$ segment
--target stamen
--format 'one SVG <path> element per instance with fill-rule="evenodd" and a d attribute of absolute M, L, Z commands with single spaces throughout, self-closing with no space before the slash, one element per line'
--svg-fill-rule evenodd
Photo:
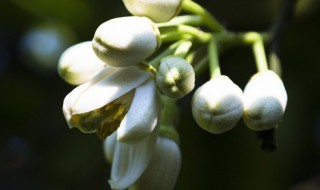
<path fill-rule="evenodd" d="M 105 118 L 98 127 L 97 130 L 97 136 L 101 139 L 103 140 L 104 139 L 115 131 L 116 131 L 118 127 L 119 127 L 122 120 L 125 116 L 127 112 L 126 107 L 125 105 L 119 104 L 111 103 L 109 107 L 105 109 L 106 115 L 108 115 L 109 116 Z"/>
<path fill-rule="evenodd" d="M 81 131 L 90 133 L 91 132 L 96 132 L 98 137 L 101 139 L 105 139 L 105 138 L 113 133 L 119 127 L 121 122 L 127 113 L 131 105 L 134 95 L 134 89 L 114 101 L 100 108 L 90 112 L 81 114 L 77 114 L 73 115 L 70 122 L 75 126 L 80 127 Z"/>

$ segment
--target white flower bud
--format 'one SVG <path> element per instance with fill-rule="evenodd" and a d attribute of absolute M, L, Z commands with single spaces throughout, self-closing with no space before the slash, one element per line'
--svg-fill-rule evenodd
<path fill-rule="evenodd" d="M 195 119 L 198 125 L 205 130 L 212 133 L 217 134 L 222 133 L 229 130 L 233 128 L 242 116 L 243 108 L 243 93 L 241 89 L 235 84 L 226 76 L 219 76 L 207 82 L 199 88 L 198 88 L 193 97 L 192 102 L 192 112 Z"/>
<path fill-rule="evenodd" d="M 185 60 L 179 57 L 170 57 L 162 59 L 158 70 L 156 76 L 156 83 L 160 90 L 165 94 L 170 97 L 175 98 L 180 98 L 191 92 L 193 90 L 195 83 L 195 74 L 193 69 L 191 65 Z"/>
<path fill-rule="evenodd" d="M 95 54 L 92 48 L 91 40 L 86 42 L 83 42 L 72 46 L 65 50 L 61 56 L 59 61 L 58 68 L 59 75 L 67 82 L 74 85 L 79 85 L 84 83 L 88 81 L 100 71 L 104 68 L 104 64 Z"/>
<path fill-rule="evenodd" d="M 179 174 L 181 163 L 181 153 L 179 147 L 176 142 L 168 138 L 162 137 L 158 137 L 156 145 L 150 162 L 146 169 L 142 175 L 128 190 L 173 190 L 177 180 Z"/>
<path fill-rule="evenodd" d="M 108 65 L 119 67 L 124 67 L 134 65 L 139 63 L 143 61 L 151 55 L 160 45 L 160 33 L 158 29 L 154 23 L 146 17 L 129 16 L 131 17 L 121 17 L 109 20 L 100 25 L 96 30 L 92 44 L 94 51 L 98 57 Z"/>
<path fill-rule="evenodd" d="M 244 111 L 243 115 L 244 121 L 249 128 L 257 131 L 270 129 L 274 127 L 279 124 L 282 118 L 286 107 L 287 101 L 287 94 L 284 86 L 282 81 L 279 76 L 275 73 L 270 70 L 268 71 L 260 72 L 253 75 L 244 90 Z"/>
<path fill-rule="evenodd" d="M 183 3 L 183 0 L 130 0 L 123 0 L 124 3 L 128 11 L 132 14 L 138 16 L 145 16 L 149 18 L 155 22 L 166 22 L 173 18 L 175 16 L 180 12 L 182 3 Z"/>

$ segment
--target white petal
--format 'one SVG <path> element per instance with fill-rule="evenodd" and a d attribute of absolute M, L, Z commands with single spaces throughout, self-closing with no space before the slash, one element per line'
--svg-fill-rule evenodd
<path fill-rule="evenodd" d="M 113 134 L 107 137 L 103 144 L 104 155 L 106 159 L 109 163 L 112 163 L 113 161 L 114 154 L 117 141 L 116 137 L 117 135 L 115 131 Z"/>
<path fill-rule="evenodd" d="M 127 188 L 137 181 L 145 170 L 149 163 L 151 159 L 158 134 L 158 126 L 152 133 L 137 144 L 125 144 L 117 141 L 114 153 L 114 156 L 111 171 L 111 178 L 109 181 L 112 189 L 125 189 Z"/>
<path fill-rule="evenodd" d="M 75 127 L 77 126 L 72 126 L 70 122 L 69 122 L 72 116 L 73 112 L 73 107 L 78 98 L 81 94 L 84 91 L 90 86 L 88 85 L 90 84 L 86 83 L 82 85 L 81 85 L 76 88 L 66 96 L 63 102 L 63 110 L 64 116 L 70 128 Z"/>
<path fill-rule="evenodd" d="M 150 73 L 143 70 L 138 67 L 132 66 L 133 67 L 119 68 L 113 68 L 114 71 L 110 73 L 106 77 L 101 80 L 100 74 L 93 79 L 93 81 L 89 82 L 92 85 L 84 91 L 78 98 L 73 108 L 74 114 L 79 114 L 84 113 L 100 108 L 118 98 L 131 90 L 135 88 L 143 82 L 149 77 L 150 77 Z"/>
<path fill-rule="evenodd" d="M 179 174 L 181 163 L 181 153 L 178 145 L 173 140 L 166 138 L 162 137 L 158 137 L 155 149 L 150 163 L 145 171 L 141 177 L 134 185 L 129 188 L 129 190 L 172 190 L 176 183 Z"/>
<path fill-rule="evenodd" d="M 117 131 L 117 139 L 122 142 L 127 143 L 135 143 L 139 141 L 146 136 L 151 133 L 157 124 L 159 118 L 161 108 L 160 107 L 160 100 L 154 81 L 150 79 L 144 83 L 136 88 L 135 95 L 129 111 L 122 121 Z"/>
<path fill-rule="evenodd" d="M 72 126 L 69 122 L 71 118 L 71 117 L 74 113 L 74 107 L 78 99 L 82 94 L 82 93 L 95 83 L 106 77 L 111 74 L 111 73 L 116 71 L 116 68 L 107 66 L 109 67 L 107 67 L 104 69 L 97 75 L 94 78 L 87 82 L 77 87 L 68 94 L 65 98 L 63 104 L 63 112 L 66 120 L 70 128 L 75 127 L 77 126 Z"/>

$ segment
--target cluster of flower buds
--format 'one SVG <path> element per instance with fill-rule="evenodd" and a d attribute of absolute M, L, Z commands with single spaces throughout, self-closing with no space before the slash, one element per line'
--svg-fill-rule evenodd
<path fill-rule="evenodd" d="M 173 189 L 180 171 L 181 155 L 176 139 L 178 135 L 163 135 L 162 131 L 167 128 L 175 131 L 173 127 L 160 124 L 163 111 L 158 86 L 162 86 L 160 90 L 172 97 L 181 97 L 190 92 L 194 86 L 195 76 L 192 66 L 181 57 L 163 58 L 158 72 L 154 73 L 145 67 L 145 62 L 161 45 L 160 32 L 155 22 L 162 22 L 167 21 L 174 17 L 181 9 L 182 1 L 123 1 L 128 9 L 134 16 L 121 17 L 109 20 L 103 23 L 97 28 L 92 41 L 88 41 L 77 44 L 67 49 L 61 56 L 58 66 L 58 72 L 65 81 L 73 85 L 79 85 L 66 96 L 63 103 L 63 112 L 69 128 L 77 128 L 84 133 L 97 133 L 98 137 L 105 140 L 105 148 L 106 158 L 112 165 L 110 184 L 112 189 Z M 165 12 L 159 10 L 165 8 Z M 142 10 L 148 10 L 145 14 Z"/>
<path fill-rule="evenodd" d="M 174 188 L 180 170 L 181 156 L 179 145 L 178 134 L 176 130 L 178 114 L 176 100 L 192 92 L 195 86 L 196 74 L 200 74 L 209 62 L 212 78 L 195 91 L 192 100 L 192 113 L 197 124 L 206 131 L 216 134 L 222 133 L 233 128 L 242 117 L 249 128 L 258 131 L 270 129 L 278 125 L 281 120 L 285 110 L 287 99 L 286 91 L 280 78 L 271 70 L 263 69 L 252 77 L 243 91 L 225 75 L 221 75 L 218 60 L 218 43 L 225 43 L 227 48 L 240 42 L 253 44 L 258 56 L 265 55 L 260 52 L 263 38 L 252 38 L 258 36 L 247 33 L 236 34 L 228 31 L 206 10 L 191 0 L 123 0 L 124 5 L 133 16 L 114 18 L 103 23 L 97 28 L 92 41 L 83 42 L 75 45 L 66 50 L 61 56 L 58 67 L 59 74 L 67 82 L 73 85 L 79 85 L 66 96 L 63 103 L 63 112 L 69 128 L 77 128 L 84 133 L 96 133 L 100 139 L 104 140 L 104 150 L 106 159 L 112 164 L 110 184 L 112 189 L 151 190 L 157 189 L 170 190 Z M 208 46 L 207 51 L 202 59 L 196 60 L 203 46 Z M 193 13 L 190 15 L 176 16 L 182 11 Z M 222 38 L 215 40 L 219 33 L 223 33 Z M 262 59 L 258 57 L 262 65 L 258 68 L 264 68 Z M 203 26 L 211 31 L 201 30 Z"/>
<path fill-rule="evenodd" d="M 226 76 L 220 76 L 212 79 L 200 87 L 195 93 L 192 100 L 192 113 L 198 125 L 206 131 L 216 134 L 222 133 L 231 129 L 235 126 L 242 116 L 248 128 L 257 131 L 267 130 L 276 127 L 281 121 L 286 107 L 287 99 L 287 94 L 282 81 L 276 73 L 270 70 L 258 72 L 251 78 L 243 91 Z"/>

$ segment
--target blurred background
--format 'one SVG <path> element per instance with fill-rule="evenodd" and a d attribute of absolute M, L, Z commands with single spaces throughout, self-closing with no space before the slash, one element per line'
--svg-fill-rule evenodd
<path fill-rule="evenodd" d="M 96 29 L 102 22 L 115 17 L 129 15 L 121 1 L 95 0 L 7 0 L 0 2 L 0 164 L 0 190 L 68 190 L 109 189 L 108 181 L 110 168 L 104 159 L 102 151 L 102 142 L 94 135 L 84 135 L 75 129 L 69 130 L 62 114 L 62 103 L 64 98 L 74 87 L 64 82 L 58 75 L 56 67 L 60 54 L 69 46 L 84 41 L 91 40 Z M 286 31 L 281 52 L 283 64 L 283 78 L 289 98 L 286 114 L 276 133 L 279 146 L 277 150 L 271 153 L 263 152 L 260 147 L 261 142 L 255 133 L 247 129 L 242 120 L 232 131 L 219 135 L 209 134 L 198 127 L 192 118 L 190 106 L 191 94 L 178 102 L 182 108 L 181 121 L 178 130 L 181 136 L 181 146 L 183 158 L 181 173 L 176 186 L 177 190 L 201 189 L 240 190 L 320 190 L 320 64 L 319 60 L 320 48 L 320 2 L 316 0 L 299 0 L 296 8 L 295 18 Z M 265 31 L 270 29 L 280 10 L 281 0 L 215 0 L 207 1 L 196 1 L 208 9 L 229 29 L 237 31 Z M 254 61 L 250 48 L 235 48 L 220 56 L 222 72 L 243 88 L 254 71 Z M 197 87 L 209 79 L 205 73 L 197 82 Z"/>

